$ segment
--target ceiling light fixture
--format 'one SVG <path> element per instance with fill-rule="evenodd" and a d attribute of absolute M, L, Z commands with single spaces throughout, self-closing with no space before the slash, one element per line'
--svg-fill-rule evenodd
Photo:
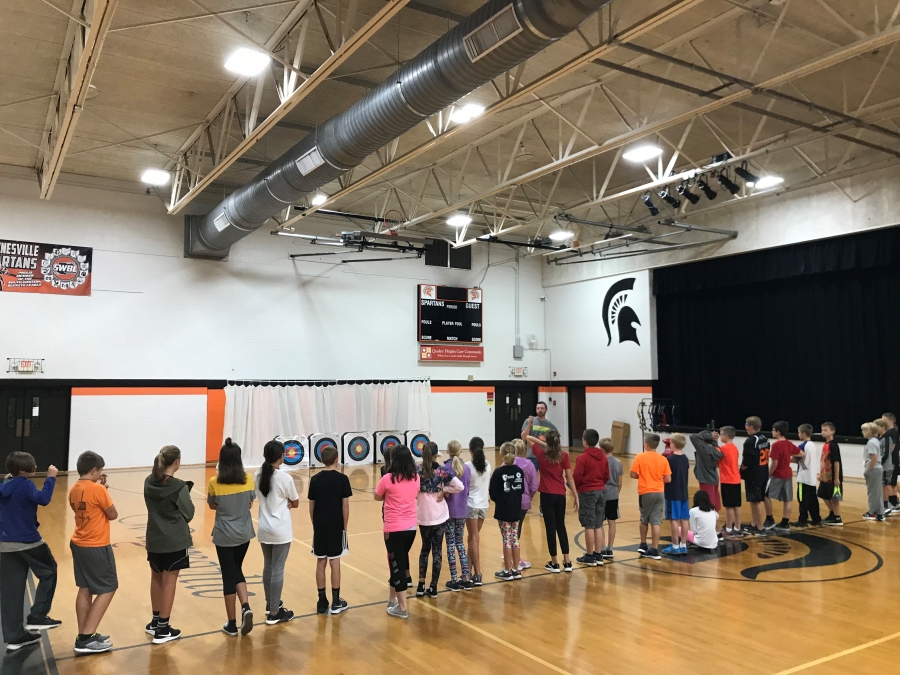
<path fill-rule="evenodd" d="M 472 221 L 471 217 L 467 215 L 463 214 L 455 214 L 447 219 L 446 222 L 449 225 L 455 227 L 463 227 L 469 225 Z"/>
<path fill-rule="evenodd" d="M 754 188 L 757 190 L 761 190 L 773 187 L 782 184 L 784 181 L 783 177 L 772 175 L 760 177 L 755 183 Z"/>
<path fill-rule="evenodd" d="M 485 110 L 484 106 L 474 103 L 470 103 L 457 107 L 456 106 L 450 115 L 451 122 L 452 121 L 459 124 L 464 124 L 481 115 Z"/>
<path fill-rule="evenodd" d="M 171 177 L 168 171 L 157 169 L 146 169 L 141 176 L 141 182 L 154 186 L 160 186 L 165 185 L 169 182 Z"/>
<path fill-rule="evenodd" d="M 741 165 L 735 168 L 735 174 L 742 179 L 743 179 L 747 186 L 752 187 L 759 181 L 759 178 L 748 170 L 747 162 L 745 160 Z"/>
<path fill-rule="evenodd" d="M 651 197 L 649 192 L 647 192 L 640 197 L 644 203 L 647 207 L 650 212 L 651 216 L 656 216 L 660 214 L 659 210 L 654 204 Z"/>
<path fill-rule="evenodd" d="M 708 183 L 708 179 L 701 177 L 697 179 L 697 186 L 708 200 L 713 200 L 717 197 L 717 193 L 711 188 Z"/>
<path fill-rule="evenodd" d="M 717 182 L 725 189 L 733 195 L 737 194 L 740 190 L 739 186 L 734 183 L 728 176 L 723 173 L 718 173 L 716 176 Z"/>
<path fill-rule="evenodd" d="M 690 183 L 687 181 L 683 181 L 676 189 L 678 194 L 685 198 L 692 204 L 697 204 L 700 200 L 700 196 L 690 191 Z"/>
<path fill-rule="evenodd" d="M 636 162 L 645 162 L 662 154 L 662 149 L 657 146 L 648 144 L 635 147 L 623 153 L 622 157 L 629 161 Z"/>
<path fill-rule="evenodd" d="M 550 239 L 555 242 L 560 242 L 565 241 L 573 237 L 574 233 L 570 231 L 564 230 L 559 230 L 548 235 Z"/>
<path fill-rule="evenodd" d="M 265 69 L 269 64 L 271 60 L 270 56 L 260 51 L 242 47 L 231 54 L 225 62 L 224 67 L 228 70 L 235 73 L 246 76 L 253 76 L 257 75 Z"/>
<path fill-rule="evenodd" d="M 669 194 L 669 188 L 667 187 L 666 189 L 658 192 L 658 196 L 665 202 L 671 206 L 676 209 L 680 208 L 681 204 L 681 200 Z"/>
<path fill-rule="evenodd" d="M 328 196 L 321 192 L 317 192 L 311 197 L 310 203 L 314 206 L 318 206 L 323 204 L 328 200 Z"/>

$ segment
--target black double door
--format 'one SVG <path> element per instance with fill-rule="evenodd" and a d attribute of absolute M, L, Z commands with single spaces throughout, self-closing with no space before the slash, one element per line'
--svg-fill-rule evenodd
<path fill-rule="evenodd" d="M 536 386 L 526 386 L 510 385 L 495 387 L 495 442 L 498 447 L 504 442 L 520 437 L 523 423 L 528 416 L 534 415 L 538 392 Z"/>
<path fill-rule="evenodd" d="M 5 459 L 11 452 L 22 451 L 32 454 L 36 460 L 38 472 L 44 472 L 51 463 L 64 472 L 68 466 L 69 417 L 71 394 L 70 389 L 33 386 L 0 386 L 0 463 L 0 470 L 4 471 Z"/>

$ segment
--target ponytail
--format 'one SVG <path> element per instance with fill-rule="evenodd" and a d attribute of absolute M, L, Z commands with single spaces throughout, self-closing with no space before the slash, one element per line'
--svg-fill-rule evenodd
<path fill-rule="evenodd" d="M 500 452 L 503 464 L 508 466 L 514 464 L 516 456 L 516 447 L 514 442 L 504 442 L 500 448 Z"/>
<path fill-rule="evenodd" d="M 551 464 L 556 464 L 560 462 L 562 457 L 563 452 L 561 446 L 561 440 L 558 432 L 551 430 L 547 435 L 546 442 L 547 444 L 547 448 L 545 453 L 548 460 Z"/>
<path fill-rule="evenodd" d="M 272 479 L 275 469 L 276 468 L 272 465 L 284 456 L 284 447 L 282 443 L 276 440 L 270 440 L 264 447 L 264 462 L 260 470 L 260 478 L 258 488 L 260 493 L 266 498 L 270 492 Z"/>
<path fill-rule="evenodd" d="M 461 447 L 461 443 L 457 440 L 450 440 L 447 445 L 447 451 L 452 460 L 451 465 L 456 476 L 461 478 L 463 476 L 465 467 L 460 457 Z"/>
<path fill-rule="evenodd" d="M 164 481 L 166 469 L 181 459 L 181 452 L 179 448 L 173 445 L 167 445 L 161 449 L 155 458 L 151 475 L 153 481 Z"/>
<path fill-rule="evenodd" d="M 426 442 L 423 446 L 422 453 L 421 476 L 423 482 L 430 480 L 434 474 L 433 462 L 438 449 L 436 443 L 430 442 Z"/>

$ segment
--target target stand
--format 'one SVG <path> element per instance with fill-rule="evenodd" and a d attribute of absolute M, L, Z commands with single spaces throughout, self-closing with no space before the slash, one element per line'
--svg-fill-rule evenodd
<path fill-rule="evenodd" d="M 309 464 L 310 468 L 320 468 L 325 466 L 321 459 L 321 453 L 322 449 L 329 445 L 335 447 L 338 452 L 339 460 L 341 452 L 341 444 L 339 436 L 333 433 L 317 433 L 309 436 L 308 449 L 309 447 Z"/>
<path fill-rule="evenodd" d="M 411 452 L 414 459 L 417 463 L 421 462 L 424 443 L 430 442 L 430 432 L 423 430 L 409 430 L 405 432 L 405 441 Z"/>
<path fill-rule="evenodd" d="M 295 435 L 291 436 L 279 436 L 275 439 L 283 444 L 285 449 L 283 462 L 280 469 L 284 471 L 290 471 L 309 468 L 309 463 L 308 440 L 306 436 L 300 435 Z"/>
<path fill-rule="evenodd" d="M 381 464 L 385 463 L 384 454 L 385 450 L 404 444 L 404 436 L 402 432 L 398 431 L 378 431 L 374 433 L 375 445 L 375 464 Z"/>
<path fill-rule="evenodd" d="M 343 450 L 342 459 L 342 463 L 347 466 L 373 465 L 374 461 L 374 454 L 371 435 L 365 432 L 347 432 L 342 435 L 342 446 Z"/>

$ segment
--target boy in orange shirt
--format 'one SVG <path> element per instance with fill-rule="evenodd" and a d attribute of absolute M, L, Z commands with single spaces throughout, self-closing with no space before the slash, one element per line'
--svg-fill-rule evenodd
<path fill-rule="evenodd" d="M 733 442 L 737 430 L 732 426 L 723 426 L 719 432 L 719 438 L 725 444 L 718 449 L 724 454 L 719 463 L 722 504 L 726 511 L 726 521 L 724 536 L 730 538 L 743 538 L 744 534 L 742 530 L 740 512 L 742 504 L 741 491 L 741 480 L 739 468 L 740 463 L 738 448 Z"/>
<path fill-rule="evenodd" d="M 643 452 L 633 460 L 630 472 L 631 478 L 638 480 L 641 543 L 638 549 L 640 557 L 660 560 L 661 556 L 658 549 L 661 524 L 664 510 L 664 484 L 671 482 L 671 469 L 667 460 L 656 452 L 661 438 L 656 434 L 645 434 L 643 438 Z M 651 533 L 652 546 L 648 548 L 647 541 L 648 525 Z"/>
<path fill-rule="evenodd" d="M 110 544 L 110 522 L 118 517 L 116 509 L 108 493 L 105 474 L 101 473 L 105 465 L 103 458 L 96 453 L 88 451 L 81 454 L 76 463 L 79 479 L 70 490 L 69 503 L 75 515 L 75 529 L 70 544 L 73 560 L 75 583 L 79 590 L 76 601 L 76 611 L 78 631 L 74 649 L 76 653 L 86 654 L 107 652 L 113 647 L 108 636 L 100 635 L 96 631 L 118 587 L 116 567 L 112 548 Z"/>

